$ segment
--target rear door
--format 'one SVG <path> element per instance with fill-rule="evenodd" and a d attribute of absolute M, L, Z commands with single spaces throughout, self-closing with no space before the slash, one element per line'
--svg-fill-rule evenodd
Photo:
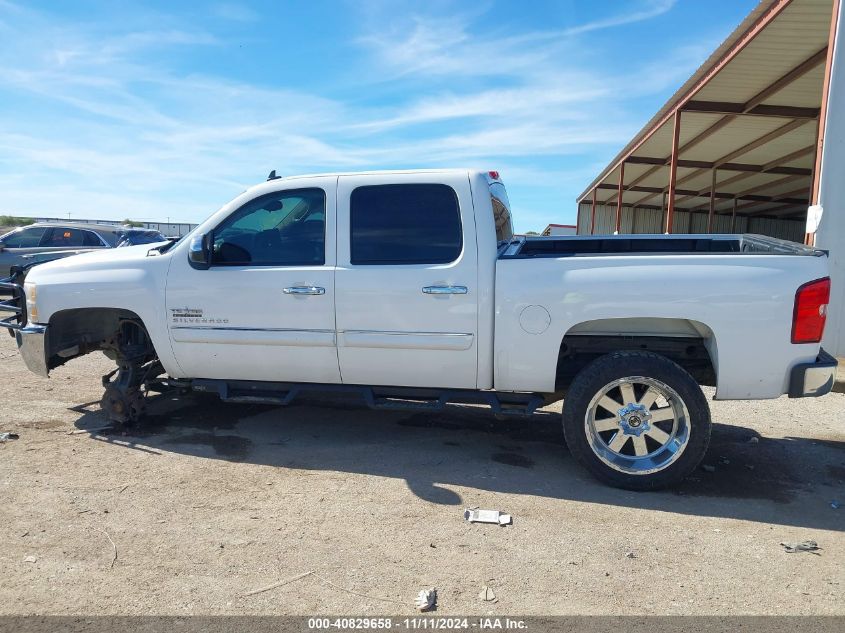
<path fill-rule="evenodd" d="M 110 248 L 96 232 L 89 230 L 63 226 L 54 226 L 47 229 L 42 238 L 38 248 L 24 258 L 24 263 L 45 262 L 79 253 L 106 248 Z"/>
<path fill-rule="evenodd" d="M 94 249 L 107 248 L 108 246 L 102 238 L 94 231 L 72 227 L 55 226 L 48 229 L 41 241 L 41 250 L 47 252 L 62 250 L 89 249 Z"/>
<path fill-rule="evenodd" d="M 343 383 L 360 384 L 475 389 L 477 384 L 478 306 L 476 234 L 471 192 L 467 173 L 445 173 L 342 176 L 338 183 L 338 235 L 336 283 L 338 354 Z"/>

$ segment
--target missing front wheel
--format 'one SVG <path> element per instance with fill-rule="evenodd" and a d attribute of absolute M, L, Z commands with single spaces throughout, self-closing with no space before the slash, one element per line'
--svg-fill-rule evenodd
<path fill-rule="evenodd" d="M 103 377 L 104 394 L 101 400 L 101 408 L 109 420 L 121 424 L 135 424 L 145 415 L 147 386 L 163 373 L 163 368 L 157 358 L 146 332 L 140 324 L 134 321 L 128 320 L 121 323 L 119 330 L 108 346 L 114 353 L 119 367 Z"/>
<path fill-rule="evenodd" d="M 110 421 L 129 425 L 137 423 L 145 414 L 146 406 L 146 400 L 144 392 L 140 389 L 124 391 L 117 387 L 109 385 L 106 389 L 101 401 L 101 408 Z"/>

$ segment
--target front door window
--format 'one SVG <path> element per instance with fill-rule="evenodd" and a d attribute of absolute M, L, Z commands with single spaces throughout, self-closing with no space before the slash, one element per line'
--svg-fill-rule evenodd
<path fill-rule="evenodd" d="M 244 265 L 275 266 L 296 266 L 323 265 L 325 261 L 325 192 L 321 189 L 311 188 L 279 192 L 262 196 L 246 204 L 224 221 L 214 232 L 213 265 L 234 266 Z"/>
<path fill-rule="evenodd" d="M 4 237 L 2 241 L 3 245 L 7 248 L 34 248 L 39 246 L 47 228 L 46 227 L 33 227 L 21 229 L 13 232 Z"/>

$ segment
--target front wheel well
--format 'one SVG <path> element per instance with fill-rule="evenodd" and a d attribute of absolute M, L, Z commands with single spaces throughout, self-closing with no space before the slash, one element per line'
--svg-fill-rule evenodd
<path fill-rule="evenodd" d="M 55 368 L 74 358 L 99 350 L 115 360 L 123 347 L 130 344 L 143 354 L 152 357 L 156 356 L 154 347 L 141 318 L 130 310 L 111 308 L 83 308 L 58 311 L 50 317 L 46 353 L 49 369 Z"/>

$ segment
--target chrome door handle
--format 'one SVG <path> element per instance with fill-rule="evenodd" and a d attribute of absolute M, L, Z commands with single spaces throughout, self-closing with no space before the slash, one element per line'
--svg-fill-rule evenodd
<path fill-rule="evenodd" d="M 287 287 L 283 289 L 283 293 L 289 295 L 324 295 L 326 291 L 324 287 L 308 286 L 295 286 L 293 287 Z"/>
<path fill-rule="evenodd" d="M 441 295 L 448 294 L 467 294 L 468 290 L 466 286 L 427 286 L 422 288 L 422 292 L 425 294 Z"/>

